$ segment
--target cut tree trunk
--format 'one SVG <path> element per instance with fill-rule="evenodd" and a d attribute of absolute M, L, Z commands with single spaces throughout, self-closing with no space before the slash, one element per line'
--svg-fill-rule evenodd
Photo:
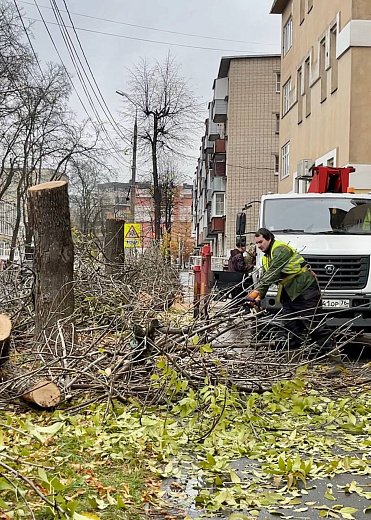
<path fill-rule="evenodd" d="M 0 382 L 9 382 L 7 389 L 11 396 L 20 397 L 25 401 L 34 403 L 43 408 L 50 408 L 56 406 L 61 401 L 61 392 L 58 386 L 54 383 L 45 379 L 40 379 L 40 375 L 32 376 L 22 368 L 13 364 L 9 358 L 10 336 L 12 328 L 12 324 L 10 318 L 6 315 L 0 314 Z"/>
<path fill-rule="evenodd" d="M 6 315 L 0 313 L 0 367 L 9 361 L 10 336 L 11 332 L 12 326 L 10 318 Z"/>
<path fill-rule="evenodd" d="M 27 402 L 30 402 L 39 406 L 43 408 L 51 408 L 59 404 L 61 396 L 60 390 L 56 384 L 46 380 L 43 380 L 38 382 L 30 389 L 22 395 L 22 399 Z"/>
<path fill-rule="evenodd" d="M 109 263 L 106 267 L 106 272 L 111 275 L 119 269 L 121 269 L 124 262 L 124 227 L 125 221 L 121 218 L 107 218 L 106 223 L 106 230 L 104 250 L 105 256 Z"/>
<path fill-rule="evenodd" d="M 43 338 L 57 339 L 59 334 L 60 339 L 57 343 L 56 354 L 61 356 L 66 344 L 71 344 L 73 337 L 72 317 L 74 309 L 73 269 L 74 251 L 71 233 L 69 203 L 67 187 L 67 181 L 53 181 L 34 186 L 29 188 L 30 208 L 30 220 L 34 234 L 34 269 L 36 277 L 35 286 L 35 339 L 43 342 Z M 56 326 L 60 320 L 61 327 Z M 64 337 L 60 338 L 61 331 Z"/>

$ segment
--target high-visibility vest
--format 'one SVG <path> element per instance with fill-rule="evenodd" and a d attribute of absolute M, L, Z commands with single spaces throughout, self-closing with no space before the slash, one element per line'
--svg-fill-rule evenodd
<path fill-rule="evenodd" d="M 280 270 L 280 272 L 287 274 L 279 283 L 278 288 L 276 299 L 278 303 L 280 301 L 282 290 L 285 284 L 301 273 L 307 270 L 307 266 L 303 265 L 305 263 L 305 259 L 292 247 L 287 243 L 275 240 L 271 248 L 269 255 L 264 255 L 262 261 L 263 267 L 265 271 L 267 271 L 272 261 L 273 252 L 276 247 L 282 246 L 287 248 L 291 251 L 292 255 L 290 259 Z"/>
<path fill-rule="evenodd" d="M 282 246 L 287 248 L 291 251 L 292 255 L 290 259 L 286 264 L 282 266 L 281 272 L 288 274 L 294 274 L 299 273 L 302 269 L 302 265 L 305 264 L 305 259 L 292 247 L 287 243 L 275 240 L 271 248 L 269 255 L 264 255 L 262 261 L 263 267 L 266 272 L 268 270 L 271 263 L 274 250 L 278 247 Z"/>

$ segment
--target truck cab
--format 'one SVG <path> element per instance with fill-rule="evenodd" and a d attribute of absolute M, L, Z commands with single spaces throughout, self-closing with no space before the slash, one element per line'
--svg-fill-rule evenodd
<path fill-rule="evenodd" d="M 336 327 L 349 323 L 353 328 L 367 332 L 371 332 L 371 283 L 370 266 L 371 244 L 371 194 L 329 193 L 293 193 L 267 195 L 262 197 L 259 221 L 259 226 L 269 229 L 277 239 L 289 243 L 304 257 L 316 275 L 322 292 L 324 310 L 328 310 L 328 325 Z M 272 287 L 265 298 L 265 307 L 268 311 L 277 312 L 281 306 L 276 302 L 276 292 Z M 258 250 L 257 267 L 261 266 L 263 253 Z"/>

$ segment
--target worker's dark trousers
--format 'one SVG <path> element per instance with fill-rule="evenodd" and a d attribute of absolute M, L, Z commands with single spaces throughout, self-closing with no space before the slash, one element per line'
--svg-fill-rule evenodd
<path fill-rule="evenodd" d="M 312 285 L 293 301 L 290 300 L 285 290 L 282 291 L 281 300 L 283 310 L 282 314 L 285 330 L 291 332 L 290 345 L 291 348 L 299 348 L 302 344 L 305 337 L 309 335 L 311 340 L 316 342 L 320 349 L 324 351 L 333 349 L 335 345 L 331 330 L 326 324 L 324 320 L 324 314 L 321 302 L 321 295 L 316 283 Z M 288 319 L 285 319 L 286 315 Z"/>

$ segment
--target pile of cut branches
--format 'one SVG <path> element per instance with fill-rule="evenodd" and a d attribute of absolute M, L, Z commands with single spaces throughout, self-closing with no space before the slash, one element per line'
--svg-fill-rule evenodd
<path fill-rule="evenodd" d="M 67 402 L 72 407 L 81 407 L 93 401 L 106 401 L 108 406 L 113 398 L 125 402 L 133 398 L 142 404 L 160 403 L 181 394 L 187 388 L 200 388 L 205 382 L 237 387 L 240 391 L 264 392 L 279 380 L 292 378 L 297 368 L 312 361 L 315 347 L 309 336 L 302 349 L 291 358 L 289 350 L 276 345 L 274 337 L 269 334 L 273 329 L 272 315 L 248 313 L 232 301 L 222 302 L 217 292 L 208 298 L 206 311 L 194 319 L 192 302 L 182 303 L 184 296 L 178 273 L 167 264 L 157 249 L 148 250 L 143 254 L 128 256 L 124 265 L 106 271 L 106 259 L 93 242 L 79 240 L 76 245 L 75 280 L 75 338 L 72 344 L 66 344 L 62 354 L 56 346 L 55 337 L 62 334 L 62 327 L 42 342 L 35 342 L 33 335 L 33 274 L 31 269 L 8 269 L 0 274 L 0 311 L 10 316 L 13 325 L 9 363 L 1 366 L 0 399 L 4 406 L 11 402 L 20 402 L 30 381 L 39 380 L 51 382 L 61 390 L 60 402 Z M 355 362 L 339 372 L 339 376 L 347 379 L 345 386 L 369 380 L 368 368 Z M 337 345 L 341 347 L 353 339 L 348 330 L 338 330 Z M 341 384 L 329 377 L 319 383 L 327 387 Z"/>

